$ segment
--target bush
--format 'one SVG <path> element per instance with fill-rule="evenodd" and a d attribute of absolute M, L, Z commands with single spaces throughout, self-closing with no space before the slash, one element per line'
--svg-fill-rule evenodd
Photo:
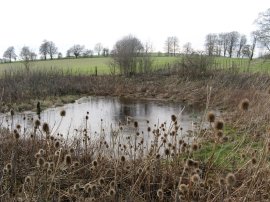
<path fill-rule="evenodd" d="M 208 56 L 198 52 L 191 52 L 193 53 L 183 55 L 180 64 L 182 68 L 181 68 L 183 72 L 181 73 L 187 74 L 192 77 L 198 77 L 205 76 L 209 75 L 211 67 L 212 67 L 214 61 L 213 57 Z"/>

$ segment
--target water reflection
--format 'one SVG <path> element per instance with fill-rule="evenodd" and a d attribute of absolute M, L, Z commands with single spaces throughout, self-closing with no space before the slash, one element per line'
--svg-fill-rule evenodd
<path fill-rule="evenodd" d="M 91 133 L 100 132 L 102 127 L 107 130 L 118 127 L 119 122 L 126 123 L 128 119 L 132 122 L 134 120 L 138 121 L 140 131 L 146 130 L 148 126 L 147 121 L 149 121 L 151 126 L 160 124 L 166 121 L 170 123 L 170 118 L 172 114 L 178 114 L 184 106 L 177 104 L 166 104 L 154 101 L 145 101 L 108 97 L 84 97 L 71 104 L 64 105 L 63 107 L 51 108 L 45 110 L 41 112 L 41 122 L 48 122 L 51 127 L 53 133 L 71 134 L 75 134 L 75 129 L 82 129 L 86 127 L 86 116 L 88 116 L 87 127 Z M 38 118 L 34 112 L 27 112 L 20 114 L 15 114 L 12 121 L 11 115 L 7 116 L 1 115 L 0 118 L 2 127 L 15 127 L 18 123 L 24 128 L 29 128 L 26 126 L 33 126 L 33 120 Z M 184 131 L 191 130 L 192 128 L 192 121 L 195 121 L 194 116 L 198 111 L 191 109 L 185 109 L 180 118 L 180 125 Z M 60 113 L 61 109 L 66 111 L 66 116 L 61 118 Z"/>

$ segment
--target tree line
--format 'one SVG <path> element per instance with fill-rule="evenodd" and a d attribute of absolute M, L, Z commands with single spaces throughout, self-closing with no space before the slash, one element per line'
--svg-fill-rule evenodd
<path fill-rule="evenodd" d="M 231 58 L 234 57 L 246 57 L 250 59 L 251 61 L 253 58 L 255 49 L 258 38 L 258 32 L 256 31 L 252 32 L 251 35 L 250 44 L 247 44 L 247 39 L 246 35 L 242 35 L 238 32 L 237 31 L 233 31 L 231 32 L 221 33 L 215 34 L 217 33 L 212 33 L 207 35 L 205 41 L 205 50 L 207 55 L 210 56 L 222 56 L 226 57 L 227 56 Z"/>
<path fill-rule="evenodd" d="M 109 56 L 109 49 L 104 47 L 101 43 L 97 43 L 94 48 L 94 50 L 86 49 L 84 45 L 82 45 L 76 44 L 69 48 L 66 53 L 66 57 L 76 57 L 74 58 L 83 57 L 90 57 L 94 56 L 94 51 L 99 56 L 105 56 L 103 57 Z M 9 46 L 3 54 L 3 59 L 0 59 L 3 62 L 10 62 L 15 61 L 19 58 L 24 61 L 24 60 L 28 60 L 31 61 L 36 60 L 38 56 L 35 52 L 31 50 L 29 46 L 24 46 L 20 51 L 19 56 L 16 53 L 14 46 Z M 40 59 L 43 60 L 58 58 L 59 59 L 63 58 L 63 54 L 62 53 L 58 51 L 58 48 L 53 41 L 44 40 L 41 44 L 39 48 L 39 51 Z"/>
<path fill-rule="evenodd" d="M 255 47 L 259 44 L 264 47 L 270 52 L 270 8 L 264 12 L 259 14 L 256 23 L 259 28 L 251 33 L 249 43 L 246 35 L 241 34 L 237 31 L 218 33 L 209 33 L 205 39 L 205 49 L 204 54 L 209 56 L 238 57 L 246 57 L 252 60 L 254 56 Z M 152 51 L 152 45 L 149 41 L 144 44 L 138 39 L 130 35 L 122 38 L 121 40 L 117 41 L 111 51 L 107 48 L 104 48 L 101 43 L 97 43 L 94 48 L 94 51 L 89 49 L 86 49 L 84 45 L 75 44 L 67 50 L 66 57 L 89 57 L 93 56 L 95 51 L 98 56 L 102 55 L 105 56 L 112 56 L 120 67 L 128 66 L 127 71 L 131 73 L 134 68 L 134 64 L 138 62 L 134 58 L 139 56 L 143 56 L 144 60 L 149 57 Z M 50 41 L 44 40 L 39 47 L 40 58 L 45 60 L 49 57 L 50 59 L 63 57 L 62 53 L 59 52 L 54 42 Z M 169 36 L 165 41 L 164 50 L 168 56 L 175 56 L 180 54 L 180 50 L 179 39 L 175 36 Z M 20 58 L 24 61 L 31 61 L 37 59 L 37 54 L 30 50 L 29 46 L 24 46 L 20 52 Z M 15 48 L 12 46 L 7 48 L 2 57 L 9 62 L 16 61 L 18 57 L 15 52 Z M 183 45 L 183 53 L 187 55 L 195 51 L 191 48 L 191 43 L 187 43 Z M 142 70 L 144 68 L 142 63 L 146 63 L 150 64 L 150 60 L 148 58 L 148 62 L 140 61 Z M 131 56 L 132 60 L 126 59 Z"/>

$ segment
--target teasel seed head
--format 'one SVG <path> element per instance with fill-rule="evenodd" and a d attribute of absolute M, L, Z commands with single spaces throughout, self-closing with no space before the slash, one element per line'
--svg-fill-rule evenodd
<path fill-rule="evenodd" d="M 9 164 L 5 164 L 7 165 L 5 166 L 8 171 L 11 171 L 12 167 L 12 164 L 11 163 L 7 163 Z"/>
<path fill-rule="evenodd" d="M 125 162 L 126 160 L 125 156 L 121 156 L 121 162 Z"/>
<path fill-rule="evenodd" d="M 230 187 L 234 186 L 236 182 L 236 178 L 234 174 L 232 173 L 228 173 L 226 177 L 226 184 Z"/>
<path fill-rule="evenodd" d="M 223 131 L 221 130 L 217 130 L 215 133 L 215 134 L 217 137 L 218 138 L 222 138 L 223 136 Z"/>
<path fill-rule="evenodd" d="M 101 186 L 105 184 L 105 180 L 102 176 L 101 179 L 100 177 L 98 181 L 99 185 L 101 185 Z"/>
<path fill-rule="evenodd" d="M 248 99 L 243 99 L 240 103 L 239 108 L 244 111 L 247 111 L 249 107 L 249 103 L 250 103 Z"/>
<path fill-rule="evenodd" d="M 112 196 L 114 196 L 116 193 L 114 188 L 111 188 L 109 191 L 109 195 Z"/>
<path fill-rule="evenodd" d="M 157 192 L 157 194 L 158 198 L 162 200 L 163 198 L 163 194 L 164 194 L 162 189 L 158 189 Z"/>
<path fill-rule="evenodd" d="M 65 164 L 67 165 L 71 165 L 72 163 L 72 159 L 70 154 L 66 154 L 65 157 Z"/>
<path fill-rule="evenodd" d="M 218 130 L 222 130 L 224 127 L 224 122 L 221 120 L 217 120 L 215 123 L 215 128 Z"/>
<path fill-rule="evenodd" d="M 208 112 L 207 116 L 207 120 L 211 123 L 215 122 L 215 116 L 214 112 L 210 111 L 211 112 Z"/>
<path fill-rule="evenodd" d="M 57 150 L 60 146 L 60 141 L 58 139 L 56 142 L 55 140 L 54 146 Z"/>
<path fill-rule="evenodd" d="M 177 118 L 175 115 L 171 115 L 171 120 L 172 122 L 176 122 Z"/>
<path fill-rule="evenodd" d="M 191 176 L 191 181 L 196 184 L 199 183 L 200 180 L 200 176 L 197 174 L 195 174 Z"/>
<path fill-rule="evenodd" d="M 42 128 L 45 133 L 48 134 L 49 134 L 49 127 L 48 123 L 43 123 L 43 124 Z"/>
<path fill-rule="evenodd" d="M 98 163 L 95 159 L 92 163 L 93 166 L 96 167 L 98 166 Z"/>
<path fill-rule="evenodd" d="M 32 179 L 30 176 L 27 176 L 25 179 L 25 183 L 31 183 Z"/>
<path fill-rule="evenodd" d="M 45 163 L 45 159 L 43 157 L 39 157 L 37 160 L 37 164 L 39 167 L 43 167 Z"/>
<path fill-rule="evenodd" d="M 66 111 L 65 110 L 61 110 L 60 112 L 60 116 L 63 117 L 66 115 Z"/>

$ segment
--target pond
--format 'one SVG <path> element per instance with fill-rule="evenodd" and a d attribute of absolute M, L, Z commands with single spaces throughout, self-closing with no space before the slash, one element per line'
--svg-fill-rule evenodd
<path fill-rule="evenodd" d="M 46 122 L 50 125 L 51 134 L 55 134 L 59 133 L 65 135 L 75 135 L 77 132 L 87 128 L 90 134 L 99 134 L 103 129 L 108 132 L 113 129 L 119 127 L 119 122 L 125 125 L 124 129 L 128 132 L 132 131 L 134 128 L 134 121 L 138 122 L 139 131 L 145 131 L 149 126 L 153 128 L 165 122 L 170 123 L 172 114 L 178 115 L 182 111 L 181 116 L 179 116 L 178 122 L 185 133 L 186 132 L 193 129 L 194 125 L 198 121 L 201 114 L 199 110 L 187 108 L 183 105 L 172 103 L 167 103 L 156 101 L 127 99 L 112 97 L 84 97 L 79 99 L 73 103 L 67 104 L 61 107 L 49 108 L 42 111 L 40 117 L 41 122 Z M 34 125 L 34 121 L 39 118 L 35 112 L 28 111 L 23 113 L 15 113 L 13 120 L 9 113 L 9 115 L 0 114 L 0 127 L 7 127 L 13 129 L 19 124 L 25 133 Z M 60 113 L 63 109 L 67 113 L 61 118 Z M 131 124 L 127 125 L 128 121 Z"/>

